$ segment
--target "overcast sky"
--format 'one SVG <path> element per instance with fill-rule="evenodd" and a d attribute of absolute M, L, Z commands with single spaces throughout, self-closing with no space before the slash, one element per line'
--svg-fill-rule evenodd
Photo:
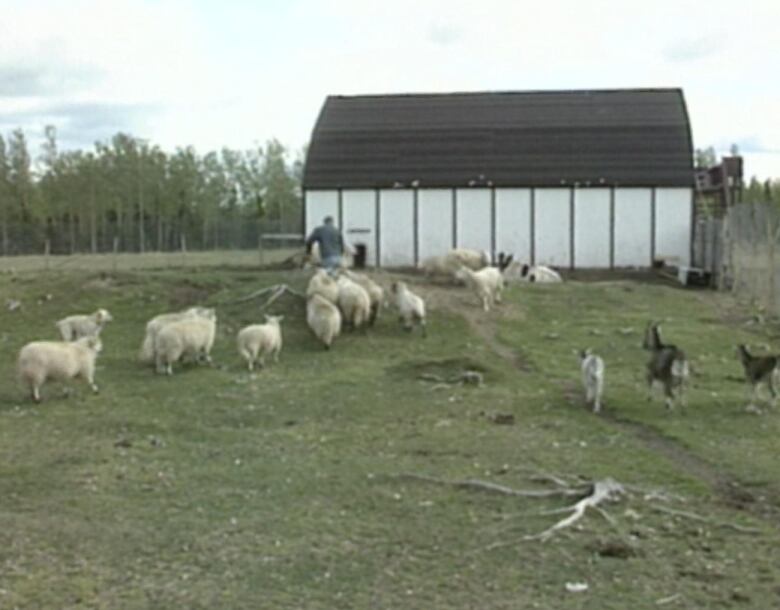
<path fill-rule="evenodd" d="M 747 174 L 780 177 L 780 0 L 559 1 L 487 0 L 460 2 L 453 0 L 276 0 L 268 1 L 102 0 L 0 0 L 0 134 L 21 126 L 34 144 L 46 123 L 56 125 L 63 148 L 88 148 L 122 130 L 170 149 L 191 143 L 201 152 L 220 147 L 247 148 L 275 137 L 294 150 L 305 145 L 325 95 L 337 94 L 644 87 L 684 87 L 697 148 L 712 145 L 724 152 L 735 142 L 747 158 Z"/>

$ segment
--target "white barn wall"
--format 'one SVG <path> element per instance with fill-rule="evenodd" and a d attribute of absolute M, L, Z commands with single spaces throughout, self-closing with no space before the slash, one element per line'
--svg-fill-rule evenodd
<path fill-rule="evenodd" d="M 409 266 L 414 265 L 414 195 L 412 190 L 406 189 L 381 189 L 380 194 L 380 261 L 382 266 Z"/>
<path fill-rule="evenodd" d="M 652 189 L 648 188 L 615 188 L 615 230 L 614 240 L 615 246 L 614 261 L 616 267 L 627 266 L 648 267 L 651 263 L 651 240 L 652 228 L 651 223 Z"/>
<path fill-rule="evenodd" d="M 320 225 L 325 217 L 329 215 L 333 217 L 336 222 L 338 222 L 338 190 L 310 190 L 305 193 L 306 227 L 306 235 L 308 236 L 314 228 Z"/>
<path fill-rule="evenodd" d="M 564 267 L 570 267 L 570 202 L 571 192 L 569 188 L 537 188 L 534 192 L 534 206 L 535 264 L 540 264 Z"/>
<path fill-rule="evenodd" d="M 468 248 L 480 251 L 491 251 L 491 189 L 483 188 L 469 188 L 467 189 L 457 189 L 456 193 L 457 209 L 457 248 Z"/>
<path fill-rule="evenodd" d="M 442 255 L 452 249 L 453 239 L 453 202 L 452 189 L 420 189 L 418 193 L 419 253 L 420 260 L 433 255 Z"/>
<path fill-rule="evenodd" d="M 656 236 L 655 253 L 656 257 L 677 257 L 680 265 L 690 265 L 692 206 L 692 188 L 657 188 L 655 209 L 656 217 Z"/>
<path fill-rule="evenodd" d="M 574 220 L 575 267 L 582 268 L 609 268 L 611 245 L 610 241 L 611 193 L 609 188 L 574 189 Z"/>
<path fill-rule="evenodd" d="M 370 265 L 376 264 L 376 204 L 376 197 L 375 190 L 342 190 L 342 230 L 344 238 L 351 244 L 364 243 L 367 247 L 366 263 Z"/>
<path fill-rule="evenodd" d="M 514 254 L 515 259 L 521 261 L 529 261 L 531 257 L 531 189 L 525 188 L 498 188 L 495 195 L 496 213 L 496 250 Z"/>

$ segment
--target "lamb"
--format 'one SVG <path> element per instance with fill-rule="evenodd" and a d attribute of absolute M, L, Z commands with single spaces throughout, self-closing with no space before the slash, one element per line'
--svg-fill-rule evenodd
<path fill-rule="evenodd" d="M 656 323 L 648 322 L 642 347 L 652 352 L 651 358 L 647 365 L 648 400 L 652 399 L 652 388 L 654 380 L 663 383 L 665 398 L 666 409 L 672 409 L 675 397 L 674 390 L 678 389 L 678 395 L 682 404 L 684 387 L 689 375 L 689 367 L 685 353 L 674 345 L 662 343 L 660 335 L 660 326 Z"/>
<path fill-rule="evenodd" d="M 603 390 L 604 374 L 605 369 L 603 360 L 589 349 L 580 352 L 580 364 L 583 383 L 586 393 L 586 402 L 593 405 L 593 412 L 598 413 L 601 409 L 601 398 Z"/>
<path fill-rule="evenodd" d="M 368 294 L 370 301 L 370 314 L 368 322 L 369 326 L 373 326 L 380 313 L 385 297 L 383 288 L 366 275 L 360 273 L 349 271 L 344 271 L 343 274 L 354 282 L 363 287 Z"/>
<path fill-rule="evenodd" d="M 113 319 L 110 313 L 105 309 L 98 309 L 94 313 L 87 315 L 74 315 L 63 318 L 55 323 L 64 341 L 73 341 L 83 337 L 98 337 L 100 334 L 105 324 Z"/>
<path fill-rule="evenodd" d="M 33 401 L 41 402 L 40 389 L 47 379 L 60 380 L 83 378 L 94 392 L 98 393 L 98 388 L 94 381 L 95 361 L 102 348 L 102 344 L 98 336 L 86 336 L 71 342 L 37 341 L 26 344 L 19 352 L 17 364 L 19 379 L 29 387 Z"/>
<path fill-rule="evenodd" d="M 361 286 L 344 275 L 338 277 L 337 284 L 339 289 L 338 304 L 342 314 L 342 318 L 345 323 L 349 324 L 354 328 L 359 328 L 368 322 L 371 314 L 371 300 L 366 290 Z"/>
<path fill-rule="evenodd" d="M 395 303 L 400 313 L 400 319 L 403 323 L 405 329 L 411 332 L 416 322 L 420 327 L 423 337 L 427 337 L 425 305 L 423 299 L 411 291 L 403 281 L 395 281 L 391 287 L 391 291 L 395 298 Z"/>
<path fill-rule="evenodd" d="M 505 273 L 506 277 L 510 279 L 534 283 L 561 283 L 563 280 L 559 273 L 550 267 L 542 265 L 537 265 L 533 266 L 516 262 L 510 265 Z"/>
<path fill-rule="evenodd" d="M 307 299 L 307 323 L 315 335 L 324 345 L 326 349 L 330 349 L 333 340 L 338 337 L 341 331 L 342 319 L 339 309 L 329 300 L 319 294 L 314 294 Z"/>
<path fill-rule="evenodd" d="M 173 375 L 172 364 L 178 361 L 184 356 L 190 356 L 197 360 L 204 358 L 209 365 L 211 361 L 210 353 L 215 339 L 217 318 L 214 310 L 208 310 L 208 315 L 200 315 L 169 323 L 161 328 L 157 334 L 154 347 L 157 372 L 165 372 L 169 375 Z"/>
<path fill-rule="evenodd" d="M 492 267 L 487 267 L 478 271 L 473 271 L 465 267 L 461 267 L 456 274 L 456 278 L 466 283 L 474 292 L 481 301 L 483 308 L 486 312 L 490 310 L 490 306 L 501 302 L 501 296 L 504 286 L 503 275 L 499 269 Z"/>
<path fill-rule="evenodd" d="M 265 366 L 265 355 L 273 354 L 274 362 L 278 362 L 279 354 L 282 348 L 282 335 L 280 323 L 285 317 L 265 315 L 266 323 L 261 325 L 257 324 L 248 326 L 240 330 L 237 336 L 238 353 L 246 360 L 249 371 L 253 371 L 255 362 L 259 362 L 261 369 Z"/>
<path fill-rule="evenodd" d="M 308 285 L 306 294 L 307 298 L 317 294 L 334 304 L 338 303 L 339 292 L 339 288 L 334 278 L 329 275 L 327 271 L 320 269 L 311 278 Z"/>
<path fill-rule="evenodd" d="M 743 366 L 746 379 L 752 387 L 752 401 L 756 398 L 758 394 L 759 387 L 762 382 L 768 386 L 773 402 L 776 399 L 777 395 L 774 385 L 774 378 L 777 373 L 780 366 L 780 357 L 774 355 L 764 356 L 755 356 L 750 354 L 747 348 L 744 344 L 739 344 L 737 348 L 739 359 Z"/>
<path fill-rule="evenodd" d="M 139 361 L 146 363 L 153 363 L 155 360 L 155 343 L 157 335 L 162 328 L 168 324 L 182 320 L 198 316 L 202 316 L 208 318 L 212 317 L 216 314 L 213 309 L 201 307 L 193 307 L 179 312 L 163 314 L 156 316 L 147 322 L 145 332 L 145 336 L 139 352 Z"/>

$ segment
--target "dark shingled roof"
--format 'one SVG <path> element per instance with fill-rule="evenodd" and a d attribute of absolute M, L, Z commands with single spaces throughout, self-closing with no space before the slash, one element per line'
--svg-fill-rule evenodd
<path fill-rule="evenodd" d="M 555 186 L 575 184 L 641 186 L 693 186 L 693 152 L 686 106 L 681 89 L 637 89 L 629 90 L 505 92 L 352 96 L 328 96 L 314 128 L 305 166 L 304 189 L 403 187 L 419 180 L 419 187 L 453 187 L 491 183 L 497 186 Z"/>

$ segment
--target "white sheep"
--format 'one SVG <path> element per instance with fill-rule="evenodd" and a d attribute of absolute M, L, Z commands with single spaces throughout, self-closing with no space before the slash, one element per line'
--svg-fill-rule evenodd
<path fill-rule="evenodd" d="M 422 270 L 428 278 L 435 276 L 444 276 L 451 277 L 461 265 L 459 259 L 449 254 L 441 255 L 427 257 L 418 263 L 418 268 Z"/>
<path fill-rule="evenodd" d="M 371 311 L 369 319 L 369 325 L 373 325 L 378 317 L 385 299 L 384 289 L 365 274 L 349 271 L 344 271 L 343 274 L 350 279 L 364 288 L 369 295 Z"/>
<path fill-rule="evenodd" d="M 160 314 L 149 320 L 146 325 L 144 339 L 141 347 L 139 351 L 139 361 L 146 363 L 153 363 L 155 360 L 155 345 L 156 337 L 159 332 L 165 325 L 182 320 L 198 316 L 202 316 L 208 318 L 212 317 L 216 314 L 213 309 L 201 307 L 193 307 L 179 312 Z"/>
<path fill-rule="evenodd" d="M 598 413 L 601 409 L 601 398 L 603 390 L 605 366 L 603 360 L 598 356 L 594 354 L 588 349 L 580 352 L 580 362 L 582 379 L 586 394 L 586 402 L 593 405 L 593 412 Z"/>
<path fill-rule="evenodd" d="M 342 319 L 339 309 L 330 301 L 319 294 L 314 294 L 307 299 L 307 323 L 315 335 L 324 345 L 326 349 L 330 349 L 333 340 L 338 337 L 341 331 Z"/>
<path fill-rule="evenodd" d="M 403 281 L 395 281 L 391 287 L 391 291 L 395 299 L 395 305 L 399 309 L 400 319 L 407 330 L 412 331 L 415 323 L 419 324 L 423 337 L 427 336 L 426 321 L 425 303 L 423 299 L 411 291 Z"/>
<path fill-rule="evenodd" d="M 84 337 L 98 337 L 100 334 L 105 324 L 113 319 L 110 313 L 105 309 L 102 308 L 89 315 L 74 315 L 63 318 L 55 323 L 64 341 L 72 341 Z"/>
<path fill-rule="evenodd" d="M 424 259 L 417 265 L 428 277 L 435 276 L 445 276 L 452 277 L 462 265 L 473 270 L 478 270 L 483 268 L 490 264 L 490 253 L 462 248 L 457 248 L 443 255 L 431 256 Z"/>
<path fill-rule="evenodd" d="M 490 310 L 490 306 L 501 302 L 501 296 L 504 286 L 503 275 L 499 269 L 492 267 L 487 267 L 478 271 L 474 271 L 466 267 L 461 267 L 456 274 L 456 278 L 466 283 L 477 296 L 482 304 L 483 308 L 486 312 Z"/>
<path fill-rule="evenodd" d="M 359 328 L 369 321 L 371 313 L 371 300 L 366 290 L 361 286 L 347 277 L 343 275 L 338 278 L 337 283 L 339 289 L 338 306 L 341 311 L 343 321 L 355 328 Z"/>
<path fill-rule="evenodd" d="M 505 270 L 504 275 L 509 279 L 534 283 L 561 283 L 563 280 L 559 273 L 550 267 L 542 265 L 537 265 L 533 266 L 526 264 L 522 264 L 518 261 L 513 263 Z"/>
<path fill-rule="evenodd" d="M 486 251 L 480 251 L 463 248 L 457 248 L 452 250 L 449 254 L 457 260 L 461 265 L 473 270 L 477 271 L 490 265 L 491 261 L 490 254 Z"/>
<path fill-rule="evenodd" d="M 172 375 L 172 364 L 178 361 L 184 356 L 189 356 L 198 361 L 203 357 L 207 362 L 211 363 L 210 352 L 213 346 L 216 332 L 216 313 L 211 309 L 208 316 L 200 315 L 170 323 L 162 327 L 157 334 L 154 348 L 157 371 Z"/>
<path fill-rule="evenodd" d="M 278 362 L 279 354 L 282 348 L 282 335 L 280 323 L 285 317 L 265 315 L 266 324 L 261 324 L 250 325 L 240 330 L 237 336 L 237 344 L 239 353 L 246 361 L 250 371 L 254 370 L 254 363 L 258 361 L 261 368 L 265 366 L 265 355 L 273 355 L 274 362 Z"/>
<path fill-rule="evenodd" d="M 311 278 L 308 285 L 306 294 L 307 298 L 317 294 L 334 304 L 338 303 L 339 292 L 339 288 L 335 279 L 324 270 L 319 269 Z"/>
<path fill-rule="evenodd" d="M 29 387 L 33 399 L 37 402 L 41 401 L 40 388 L 48 379 L 59 380 L 66 380 L 78 377 L 84 379 L 95 393 L 99 390 L 94 381 L 95 360 L 103 345 L 98 336 L 88 336 L 72 342 L 37 341 L 26 344 L 18 353 L 17 370 L 20 381 Z"/>

